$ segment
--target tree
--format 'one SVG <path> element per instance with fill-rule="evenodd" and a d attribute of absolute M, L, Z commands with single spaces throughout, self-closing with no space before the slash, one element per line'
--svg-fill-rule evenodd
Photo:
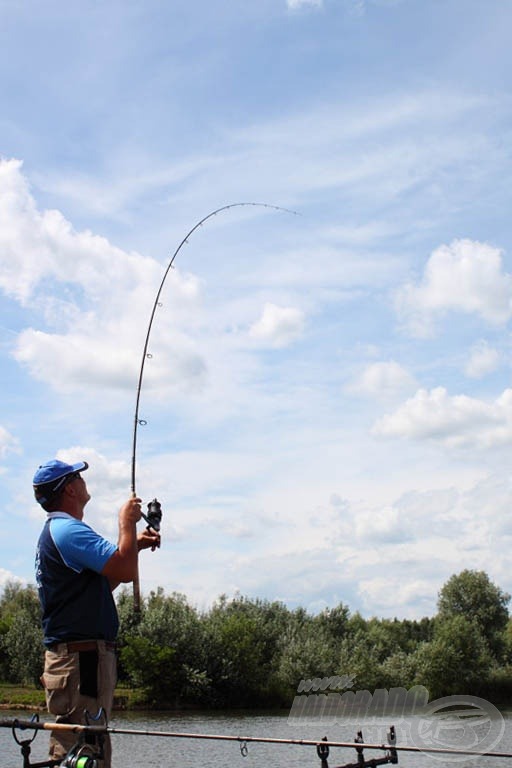
<path fill-rule="evenodd" d="M 176 592 L 166 597 L 163 589 L 159 588 L 156 592 L 151 592 L 145 604 L 141 621 L 138 627 L 138 634 L 160 647 L 172 647 L 175 652 L 176 662 L 194 667 L 202 667 L 204 663 L 203 630 L 200 618 L 195 608 L 190 605 L 184 595 Z"/>
<path fill-rule="evenodd" d="M 415 668 L 416 676 L 415 683 L 423 685 L 429 690 L 431 700 L 446 695 L 478 694 L 487 678 L 492 665 L 492 659 L 488 645 L 477 623 L 460 614 L 441 619 L 437 622 L 433 641 L 422 643 L 410 658 L 411 665 Z"/>
<path fill-rule="evenodd" d="M 342 675 L 349 675 L 354 679 L 354 683 L 357 689 L 373 691 L 385 687 L 386 677 L 381 664 L 386 657 L 386 652 L 378 637 L 376 632 L 369 632 L 364 629 L 360 629 L 353 636 L 345 638 L 341 641 L 337 674 Z"/>
<path fill-rule="evenodd" d="M 12 623 L 4 637 L 5 646 L 8 650 L 9 664 L 9 676 L 12 682 L 19 683 L 23 685 L 32 684 L 39 686 L 44 664 L 44 657 L 43 636 L 39 621 L 34 621 L 34 617 L 27 609 L 22 608 L 14 615 Z"/>
<path fill-rule="evenodd" d="M 340 641 L 346 633 L 350 614 L 349 608 L 341 603 L 331 609 L 327 608 L 318 615 L 317 620 L 319 626 L 327 632 L 335 642 Z"/>
<path fill-rule="evenodd" d="M 281 637 L 280 650 L 276 667 L 277 677 L 283 690 L 283 694 L 292 697 L 297 690 L 301 682 L 318 678 L 326 678 L 334 676 L 337 665 L 337 659 L 332 640 L 325 628 L 318 625 L 313 618 L 308 623 L 304 624 L 299 628 L 292 623 Z"/>
<path fill-rule="evenodd" d="M 129 637 L 121 650 L 121 661 L 130 678 L 131 683 L 136 687 L 142 689 L 146 701 L 149 705 L 164 708 L 169 705 L 174 706 L 179 702 L 179 696 L 183 683 L 183 670 L 176 662 L 174 649 L 167 647 L 156 646 L 146 638 L 138 637 Z"/>
<path fill-rule="evenodd" d="M 177 593 L 166 596 L 162 588 L 158 588 L 156 592 L 152 592 L 142 603 L 140 616 L 133 613 L 133 598 L 126 589 L 120 593 L 117 603 L 120 620 L 120 642 L 122 649 L 119 668 L 120 678 L 127 678 L 135 685 L 143 688 L 148 702 L 201 703 L 210 684 L 205 673 L 205 653 L 201 618 L 195 609 L 189 605 L 184 595 Z M 145 657 L 145 664 L 152 664 L 153 670 L 139 670 L 138 666 Z"/>
<path fill-rule="evenodd" d="M 485 572 L 466 569 L 460 573 L 452 576 L 440 590 L 438 602 L 438 618 L 442 620 L 457 616 L 464 617 L 476 625 L 487 642 L 492 655 L 499 659 L 503 653 L 504 643 L 504 638 L 503 634 L 508 622 L 509 617 L 507 606 L 510 600 L 510 595 L 504 592 L 490 580 Z"/>
<path fill-rule="evenodd" d="M 283 604 L 238 597 L 231 602 L 222 596 L 204 619 L 207 673 L 214 693 L 213 703 L 217 706 L 260 706 L 274 702 L 278 694 L 276 677 L 273 672 L 277 647 L 283 632 L 283 616 L 287 615 Z"/>
<path fill-rule="evenodd" d="M 387 689 L 401 687 L 409 690 L 415 683 L 416 670 L 414 660 L 414 653 L 410 653 L 400 650 L 388 656 L 381 664 L 381 668 L 383 687 Z"/>
<path fill-rule="evenodd" d="M 2 670 L 11 682 L 25 684 L 30 682 L 40 686 L 39 679 L 43 670 L 43 662 L 44 650 L 42 642 L 43 638 L 40 619 L 40 608 L 36 588 L 30 585 L 26 586 L 9 581 L 5 586 L 0 603 L 0 640 L 2 655 Z"/>
<path fill-rule="evenodd" d="M 508 622 L 503 634 L 504 648 L 504 656 L 503 660 L 506 665 L 512 665 L 512 619 L 509 618 Z"/>

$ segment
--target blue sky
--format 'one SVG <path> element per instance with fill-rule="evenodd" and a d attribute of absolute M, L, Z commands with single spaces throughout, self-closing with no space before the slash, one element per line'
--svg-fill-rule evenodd
<path fill-rule="evenodd" d="M 32 497 L 31 480 L 36 466 L 51 457 L 90 462 L 88 522 L 115 540 L 117 509 L 130 492 L 131 443 L 137 379 L 150 311 L 169 259 L 185 234 L 208 213 L 228 204 L 257 201 L 295 211 L 300 215 L 257 205 L 232 208 L 207 221 L 181 250 L 163 289 L 150 340 L 141 398 L 136 490 L 146 502 L 157 495 L 164 509 L 162 550 L 141 563 L 141 588 L 181 592 L 202 609 L 223 593 L 277 599 L 315 611 L 342 602 L 366 615 L 416 617 L 435 613 L 438 589 L 462 568 L 484 569 L 501 588 L 510 591 L 512 402 L 511 372 L 512 248 L 510 223 L 511 155 L 511 5 L 500 0 L 325 0 L 57 2 L 23 3 L 0 0 L 0 350 L 1 359 L 0 478 L 3 499 L 0 580 L 33 581 L 33 550 L 43 518 Z"/>

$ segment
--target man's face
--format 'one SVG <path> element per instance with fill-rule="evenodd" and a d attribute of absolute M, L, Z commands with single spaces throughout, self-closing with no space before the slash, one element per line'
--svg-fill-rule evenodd
<path fill-rule="evenodd" d="M 91 498 L 89 492 L 88 492 L 86 483 L 83 477 L 79 472 L 73 481 L 73 485 L 78 499 L 82 505 L 83 508 Z"/>

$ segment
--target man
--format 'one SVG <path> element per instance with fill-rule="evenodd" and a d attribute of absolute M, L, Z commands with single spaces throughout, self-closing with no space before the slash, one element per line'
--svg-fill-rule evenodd
<path fill-rule="evenodd" d="M 41 606 L 45 648 L 45 666 L 42 681 L 45 688 L 48 711 L 56 717 L 56 722 L 83 723 L 86 710 L 92 717 L 102 708 L 107 718 L 110 716 L 116 679 L 116 640 L 119 623 L 112 591 L 120 582 L 132 582 L 137 576 L 139 550 L 149 548 L 153 550 L 161 544 L 159 535 L 147 529 L 137 536 L 136 525 L 141 517 L 141 499 L 131 497 L 119 510 L 119 536 L 117 546 L 104 539 L 83 522 L 84 509 L 90 498 L 82 473 L 89 467 L 85 461 L 72 464 L 53 459 L 38 468 L 33 479 L 35 497 L 48 515 L 37 546 L 35 568 Z M 65 730 L 52 731 L 50 741 L 50 759 L 62 759 L 77 741 L 77 735 Z M 103 768 L 110 768 L 111 758 L 110 740 L 106 737 L 104 744 Z"/>

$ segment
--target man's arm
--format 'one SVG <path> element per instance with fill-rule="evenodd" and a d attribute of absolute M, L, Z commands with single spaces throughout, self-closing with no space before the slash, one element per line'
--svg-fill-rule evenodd
<path fill-rule="evenodd" d="M 123 505 L 119 513 L 119 536 L 117 549 L 107 561 L 102 570 L 102 574 L 107 577 L 113 590 L 120 583 L 131 582 L 136 577 L 137 571 L 138 549 L 136 523 L 141 519 L 141 500 L 137 498 L 131 498 Z"/>
<path fill-rule="evenodd" d="M 152 551 L 160 547 L 160 534 L 146 528 L 144 530 L 137 534 L 137 547 L 139 552 L 144 549 L 151 548 Z M 111 591 L 114 591 L 121 582 L 120 580 L 115 580 L 109 579 Z"/>

